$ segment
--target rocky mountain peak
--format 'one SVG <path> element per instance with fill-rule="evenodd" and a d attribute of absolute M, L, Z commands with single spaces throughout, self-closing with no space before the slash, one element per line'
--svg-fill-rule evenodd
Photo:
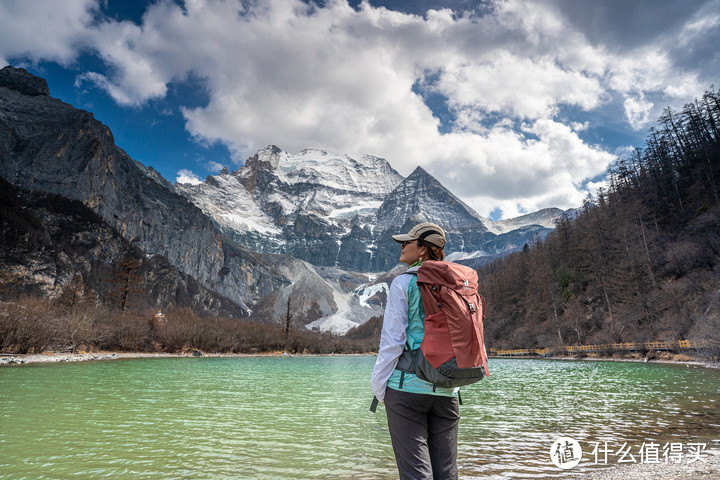
<path fill-rule="evenodd" d="M 0 70 L 0 86 L 14 90 L 24 95 L 31 96 L 50 96 L 49 88 L 46 80 L 40 77 L 33 75 L 23 68 L 18 68 L 8 65 Z"/>
<path fill-rule="evenodd" d="M 434 222 L 442 225 L 451 224 L 458 228 L 475 228 L 481 231 L 486 231 L 479 215 L 471 208 L 454 195 L 427 171 L 419 166 L 396 187 L 385 200 L 377 212 L 377 223 L 383 227 L 389 227 L 393 225 L 403 225 L 408 219 Z"/>
<path fill-rule="evenodd" d="M 405 180 L 405 183 L 412 185 L 416 188 L 423 185 L 435 187 L 438 186 L 444 190 L 447 190 L 440 182 L 422 167 L 418 166 Z"/>
<path fill-rule="evenodd" d="M 306 148 L 300 151 L 300 155 L 315 154 L 319 155 L 324 156 L 328 155 L 328 152 L 322 149 L 312 148 Z"/>
<path fill-rule="evenodd" d="M 248 159 L 245 164 L 245 167 L 254 170 L 264 169 L 271 170 L 275 170 L 280 163 L 282 155 L 288 155 L 278 147 L 274 145 L 270 145 L 259 151 L 253 156 Z"/>
<path fill-rule="evenodd" d="M 417 166 L 415 169 L 407 178 L 415 177 L 418 178 L 427 177 L 431 178 L 435 178 L 430 174 L 424 169 L 420 166 Z"/>

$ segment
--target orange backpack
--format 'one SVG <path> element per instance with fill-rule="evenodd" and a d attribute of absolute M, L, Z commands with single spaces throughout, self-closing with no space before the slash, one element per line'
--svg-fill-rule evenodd
<path fill-rule="evenodd" d="M 489 375 L 487 355 L 484 343 L 483 323 L 485 314 L 485 301 L 478 291 L 478 279 L 476 271 L 469 267 L 445 261 L 425 261 L 416 273 L 425 314 L 424 325 L 424 336 L 419 349 L 403 351 L 396 368 L 402 371 L 416 374 L 420 378 L 440 387 L 453 387 L 471 384 Z"/>

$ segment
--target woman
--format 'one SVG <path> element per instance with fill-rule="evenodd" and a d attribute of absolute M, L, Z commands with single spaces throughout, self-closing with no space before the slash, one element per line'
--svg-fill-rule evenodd
<path fill-rule="evenodd" d="M 458 400 L 458 388 L 444 388 L 436 387 L 414 375 L 396 369 L 398 359 L 406 347 L 411 350 L 419 348 L 424 334 L 424 311 L 417 282 L 417 274 L 400 274 L 391 284 L 384 316 L 378 357 L 372 375 L 372 384 L 375 397 L 385 405 L 392 445 L 401 479 L 457 479 L 457 436 L 459 415 Z M 437 225 L 430 223 L 419 223 L 406 234 L 393 236 L 394 240 L 401 244 L 401 255 L 399 261 L 410 266 L 407 273 L 417 272 L 420 265 L 426 260 L 444 260 L 445 232 Z"/>

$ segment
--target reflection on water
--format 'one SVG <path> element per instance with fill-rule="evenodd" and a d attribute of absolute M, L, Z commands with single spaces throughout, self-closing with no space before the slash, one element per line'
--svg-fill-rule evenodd
<path fill-rule="evenodd" d="M 0 369 L 0 479 L 100 478 L 123 479 L 374 479 L 397 478 L 382 406 L 375 415 L 367 411 L 372 394 L 368 382 L 374 357 L 309 357 L 305 358 L 216 358 L 152 359 L 55 365 L 33 365 Z M 720 371 L 681 366 L 604 362 L 579 362 L 503 359 L 491 361 L 492 377 L 464 389 L 460 428 L 459 466 L 461 478 L 561 478 L 568 474 L 551 464 L 548 453 L 551 443 L 559 436 L 572 436 L 584 446 L 604 441 L 616 449 L 625 442 L 637 448 L 645 441 L 686 443 L 720 438 Z M 586 460 L 570 472 L 574 473 L 591 468 Z"/>
<path fill-rule="evenodd" d="M 550 463 L 548 452 L 551 444 L 557 437 L 568 436 L 578 440 L 585 450 L 585 461 L 571 471 L 575 473 L 590 468 L 592 448 L 597 441 L 616 451 L 626 442 L 635 453 L 644 442 L 679 442 L 686 443 L 720 438 L 720 371 L 674 366 L 608 362 L 574 362 L 531 360 L 495 360 L 495 374 L 483 388 L 471 388 L 464 408 L 465 418 L 473 417 L 473 421 L 465 422 L 461 442 L 464 446 L 460 456 L 466 478 L 561 478 L 568 475 Z"/>

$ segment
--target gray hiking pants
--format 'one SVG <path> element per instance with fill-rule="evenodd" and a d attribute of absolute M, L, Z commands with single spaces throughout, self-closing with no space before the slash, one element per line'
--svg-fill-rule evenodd
<path fill-rule="evenodd" d="M 385 407 L 392 444 L 401 480 L 457 480 L 457 438 L 459 415 L 458 398 L 405 392 L 387 388 L 385 396 Z"/>

